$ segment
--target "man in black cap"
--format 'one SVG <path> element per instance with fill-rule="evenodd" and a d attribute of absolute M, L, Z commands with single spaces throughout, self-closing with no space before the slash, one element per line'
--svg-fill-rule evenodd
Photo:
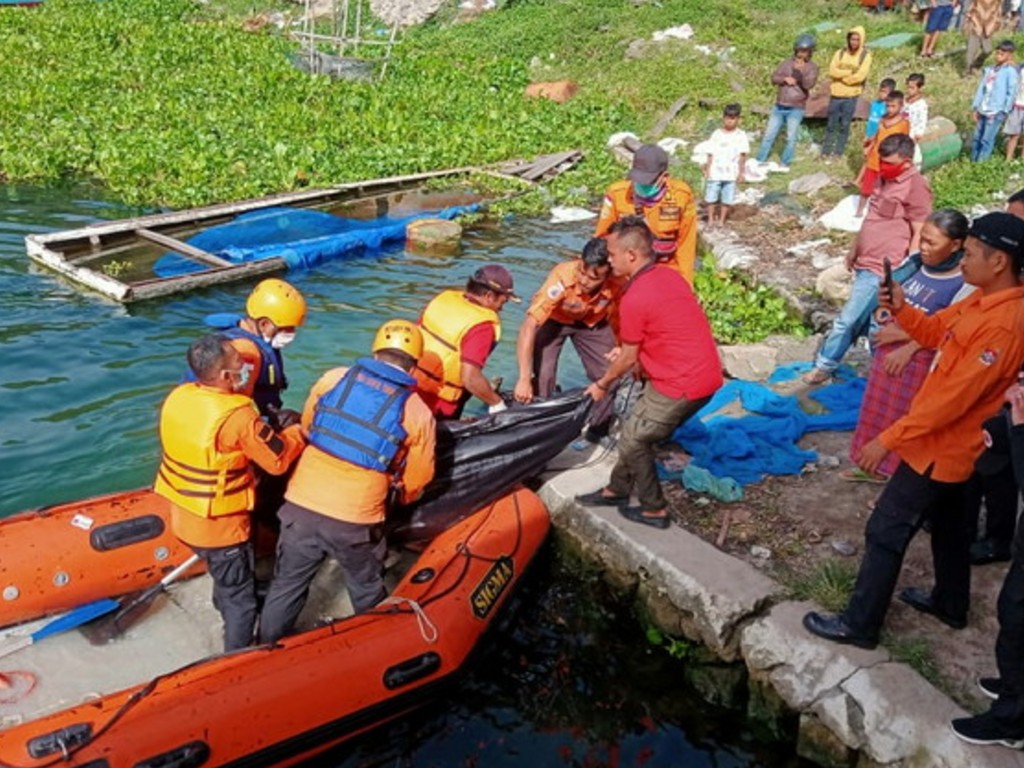
<path fill-rule="evenodd" d="M 490 354 L 500 339 L 501 329 L 499 314 L 507 301 L 520 302 L 520 297 L 514 293 L 512 274 L 499 264 L 488 264 L 476 270 L 468 280 L 464 290 L 446 290 L 433 299 L 426 307 L 420 319 L 420 327 L 423 334 L 424 349 L 415 372 L 421 396 L 438 419 L 458 419 L 467 400 L 474 395 L 488 405 L 490 414 L 506 408 L 503 399 L 483 374 L 483 369 Z"/>
<path fill-rule="evenodd" d="M 876 645 L 908 544 L 925 521 L 930 520 L 935 584 L 932 590 L 910 587 L 900 592 L 901 601 L 955 629 L 966 627 L 970 593 L 969 537 L 963 496 L 966 483 L 983 448 L 981 424 L 997 410 L 1024 357 L 1024 337 L 1018 327 L 1024 290 L 1019 283 L 1024 260 L 1024 221 L 1002 211 L 977 218 L 968 233 L 961 265 L 965 281 L 978 289 L 964 300 L 930 316 L 906 303 L 899 284 L 879 289 L 880 304 L 893 312 L 901 327 L 920 345 L 938 349 L 934 364 L 907 413 L 861 449 L 857 464 L 872 475 L 890 450 L 902 460 L 876 503 L 865 530 L 865 551 L 851 598 L 842 614 L 808 613 L 802 622 L 811 633 L 833 641 L 871 649 Z"/>
<path fill-rule="evenodd" d="M 660 146 L 649 144 L 640 146 L 634 154 L 633 163 L 627 179 L 615 182 L 607 189 L 595 232 L 595 237 L 606 237 L 614 223 L 627 216 L 641 216 L 654 236 L 654 251 L 657 261 L 673 265 L 692 286 L 696 264 L 697 240 L 697 223 L 696 204 L 692 190 L 684 181 L 670 178 L 668 174 L 668 154 Z"/>
<path fill-rule="evenodd" d="M 969 743 L 983 745 L 997 744 L 1016 749 L 1024 748 L 1024 627 L 1024 527 L 1018 527 L 1014 543 L 1014 555 L 999 595 L 997 604 L 999 627 L 995 648 L 999 678 L 983 677 L 978 680 L 978 686 L 985 695 L 994 700 L 989 711 L 976 716 L 956 719 L 951 724 L 955 735 Z M 1020 379 L 1005 392 L 1009 410 L 998 417 L 1003 420 L 1014 473 L 1019 487 L 1024 488 L 1024 387 Z"/>

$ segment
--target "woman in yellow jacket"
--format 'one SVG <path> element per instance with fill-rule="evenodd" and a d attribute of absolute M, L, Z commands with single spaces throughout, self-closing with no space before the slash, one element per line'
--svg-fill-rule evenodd
<path fill-rule="evenodd" d="M 821 151 L 822 157 L 826 159 L 841 157 L 845 151 L 855 110 L 870 71 L 872 56 L 867 48 L 864 27 L 856 26 L 847 31 L 847 45 L 832 56 L 828 71 L 831 81 L 827 125 Z"/>

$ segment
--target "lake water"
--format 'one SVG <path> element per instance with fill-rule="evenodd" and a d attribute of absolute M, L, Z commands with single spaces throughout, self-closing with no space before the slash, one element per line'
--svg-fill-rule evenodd
<path fill-rule="evenodd" d="M 741 716 L 704 705 L 683 682 L 683 665 L 648 647 L 635 620 L 592 593 L 594 585 L 556 564 L 549 553 L 541 567 L 543 574 L 525 594 L 523 615 L 457 690 L 426 710 L 361 740 L 317 765 L 460 766 L 797 766 L 792 749 L 755 742 Z M 159 456 L 156 426 L 159 405 L 183 371 L 186 345 L 202 332 L 201 319 L 206 313 L 242 310 L 252 282 L 217 287 L 126 308 L 79 288 L 27 260 L 23 235 L 80 226 L 93 221 L 141 213 L 100 199 L 94 190 L 52 190 L 0 185 L 0 340 L 5 357 L 0 367 L 0 516 L 37 506 L 150 484 Z M 553 264 L 580 248 L 589 234 L 589 225 L 555 225 L 518 219 L 476 228 L 466 234 L 461 256 L 439 257 L 406 254 L 403 250 L 353 258 L 286 276 L 307 296 L 309 320 L 287 352 L 288 406 L 300 408 L 310 385 L 322 371 L 366 353 L 378 324 L 391 317 L 414 318 L 437 291 L 461 285 L 480 263 L 501 262 L 514 272 L 517 292 L 529 298 Z M 514 344 L 524 306 L 509 304 L 503 314 L 504 337 L 487 368 L 510 384 L 515 380 Z M 563 381 L 568 385 L 583 383 L 582 371 L 571 352 L 566 352 Z"/>

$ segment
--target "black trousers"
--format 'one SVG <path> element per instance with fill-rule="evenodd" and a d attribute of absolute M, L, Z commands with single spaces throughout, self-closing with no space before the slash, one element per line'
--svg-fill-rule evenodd
<path fill-rule="evenodd" d="M 913 537 L 927 519 L 931 521 L 931 544 L 935 582 L 931 595 L 936 606 L 944 614 L 955 617 L 966 617 L 970 598 L 970 571 L 969 548 L 972 538 L 969 534 L 963 498 L 965 483 L 950 483 L 934 481 L 901 462 L 885 487 L 866 525 L 865 548 L 854 590 L 844 614 L 849 627 L 859 635 L 874 638 L 878 636 L 891 600 L 906 550 Z"/>
<path fill-rule="evenodd" d="M 1012 464 L 1008 464 L 1005 468 L 994 474 L 974 473 L 968 482 L 966 490 L 966 501 L 973 540 L 976 536 L 981 503 L 984 498 L 986 513 L 986 523 L 983 538 L 1008 547 L 1013 542 L 1017 519 L 1019 490 L 1014 476 Z"/>
<path fill-rule="evenodd" d="M 306 602 L 310 585 L 323 561 L 328 557 L 335 559 L 342 568 L 346 585 L 356 613 L 369 610 L 387 595 L 383 577 L 387 551 L 382 525 L 363 525 L 350 523 L 326 516 L 286 501 L 279 512 L 281 527 L 274 574 L 263 609 L 260 625 L 260 642 L 273 642 L 291 631 Z"/>
<path fill-rule="evenodd" d="M 999 628 L 995 650 L 1000 680 L 1000 697 L 992 706 L 991 713 L 1010 728 L 1024 734 L 1024 549 L 1024 531 L 1019 526 L 1014 542 L 1014 555 L 998 598 L 997 609 Z"/>
<path fill-rule="evenodd" d="M 254 551 L 251 541 L 226 547 L 208 548 L 192 546 L 192 548 L 205 562 L 213 581 L 213 603 L 221 615 L 224 625 L 224 651 L 231 651 L 246 647 L 252 644 L 257 615 L 257 604 L 254 575 Z"/>

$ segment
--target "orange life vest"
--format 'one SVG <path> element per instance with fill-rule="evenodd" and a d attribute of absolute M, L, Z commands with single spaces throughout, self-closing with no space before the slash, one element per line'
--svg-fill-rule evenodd
<path fill-rule="evenodd" d="M 255 479 L 246 455 L 240 450 L 222 452 L 217 449 L 217 435 L 228 416 L 240 408 L 255 408 L 253 400 L 245 395 L 226 393 L 195 383 L 185 383 L 174 389 L 165 401 L 161 411 L 160 432 L 163 454 L 153 490 L 183 509 L 203 518 L 217 517 L 249 511 L 253 508 Z"/>
<path fill-rule="evenodd" d="M 470 301 L 460 290 L 449 290 L 441 293 L 428 304 L 422 315 L 420 326 L 423 332 L 424 352 L 423 357 L 429 359 L 440 359 L 440 372 L 434 366 L 426 367 L 418 366 L 414 373 L 425 391 L 436 392 L 439 399 L 449 402 L 458 402 L 463 392 L 460 349 L 462 339 L 470 329 L 482 323 L 490 323 L 494 328 L 495 342 L 500 341 L 501 325 L 497 312 Z"/>

